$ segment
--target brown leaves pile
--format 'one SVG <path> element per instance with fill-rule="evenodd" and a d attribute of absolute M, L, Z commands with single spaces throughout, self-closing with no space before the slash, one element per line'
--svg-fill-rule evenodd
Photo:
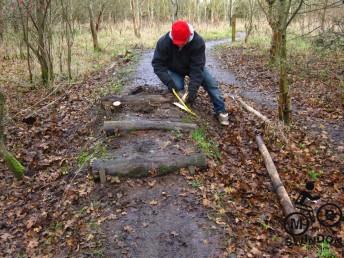
<path fill-rule="evenodd" d="M 292 127 L 288 133 L 289 144 L 285 145 L 283 141 L 266 132 L 260 122 L 254 117 L 243 110 L 229 98 L 225 101 L 231 114 L 232 124 L 227 128 L 219 127 L 211 115 L 211 104 L 205 92 L 199 101 L 195 110 L 202 109 L 202 114 L 207 113 L 211 122 L 208 128 L 208 135 L 219 144 L 221 152 L 221 163 L 210 162 L 210 168 L 206 173 L 197 175 L 192 179 L 202 183 L 200 196 L 203 200 L 203 205 L 213 209 L 211 216 L 217 224 L 227 229 L 229 238 L 227 249 L 228 254 L 233 252 L 244 257 L 255 257 L 263 255 L 293 257 L 312 254 L 316 254 L 316 247 L 312 247 L 310 251 L 302 247 L 288 247 L 285 242 L 287 235 L 283 228 L 283 214 L 277 198 L 271 187 L 270 180 L 255 141 L 255 130 L 265 136 L 265 141 L 287 190 L 294 201 L 300 190 L 304 189 L 305 182 L 312 179 L 310 174 L 315 171 L 318 175 L 315 192 L 321 196 L 321 202 L 332 201 L 344 208 L 343 184 L 344 176 L 344 161 L 337 142 L 333 143 L 321 132 L 321 137 L 303 128 L 307 121 L 301 119 L 314 113 L 323 119 L 333 119 L 328 122 L 336 122 L 343 113 L 343 107 L 334 101 L 325 106 L 321 105 L 313 107 L 301 93 L 306 93 L 305 88 L 299 88 L 293 100 L 296 106 L 311 107 L 306 113 L 296 115 L 297 126 Z M 236 72 L 237 76 L 248 83 L 257 90 L 263 92 L 270 92 L 271 97 L 276 98 L 277 75 L 267 65 L 267 58 L 258 51 L 240 49 L 225 49 L 220 55 L 223 60 L 230 68 Z M 257 103 L 244 100 L 270 118 L 276 117 L 277 110 L 270 109 L 262 103 Z M 225 94 L 237 94 L 238 90 L 230 85 L 222 85 L 222 90 Z M 319 96 L 325 89 L 313 88 L 309 94 L 316 92 Z M 314 225 L 312 231 L 322 233 L 324 229 Z M 303 83 L 299 78 L 293 77 L 295 86 Z M 335 233 L 342 238 L 343 230 Z M 334 93 L 331 98 L 337 100 Z M 331 110 L 326 109 L 330 104 Z M 203 107 L 207 107 L 206 113 Z"/>
<path fill-rule="evenodd" d="M 4 257 L 25 254 L 31 257 L 36 256 L 50 256 L 57 251 L 62 252 L 69 249 L 87 248 L 98 245 L 97 241 L 85 241 L 92 238 L 93 229 L 89 225 L 89 221 L 99 223 L 101 207 L 90 206 L 89 202 L 85 202 L 94 186 L 93 181 L 86 178 L 85 174 L 72 174 L 78 166 L 76 160 L 81 151 L 85 151 L 96 140 L 94 130 L 98 129 L 97 122 L 96 98 L 104 87 L 113 80 L 113 73 L 121 64 L 121 59 L 117 59 L 111 67 L 89 75 L 85 81 L 68 85 L 57 85 L 53 95 L 48 89 L 28 89 L 23 92 L 18 90 L 16 86 L 10 82 L 5 84 L 4 91 L 6 96 L 10 119 L 7 124 L 7 146 L 29 170 L 23 181 L 19 182 L 14 179 L 2 161 L 0 165 L 0 256 Z"/>

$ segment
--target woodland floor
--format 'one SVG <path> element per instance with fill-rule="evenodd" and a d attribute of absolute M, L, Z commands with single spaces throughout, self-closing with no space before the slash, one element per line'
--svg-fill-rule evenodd
<path fill-rule="evenodd" d="M 9 147 L 30 170 L 22 182 L 15 181 L 2 162 L 0 166 L 0 257 L 51 257 L 231 257 L 299 257 L 314 257 L 317 251 L 316 246 L 305 245 L 289 247 L 285 243 L 288 235 L 283 228 L 283 215 L 255 141 L 257 131 L 262 134 L 288 192 L 294 200 L 306 181 L 312 178 L 317 180 L 314 192 L 321 195 L 321 201 L 313 206 L 318 206 L 327 201 L 332 201 L 344 207 L 344 188 L 343 104 L 336 84 L 337 76 L 344 76 L 339 63 L 320 59 L 309 61 L 309 67 L 300 78 L 301 61 L 290 70 L 293 88 L 294 124 L 287 134 L 289 141 L 288 145 L 274 135 L 274 130 L 265 127 L 254 117 L 243 110 L 229 95 L 239 94 L 254 107 L 272 119 L 276 118 L 277 75 L 269 67 L 267 58 L 258 49 L 230 48 L 225 47 L 217 51 L 220 62 L 208 51 L 207 56 L 208 63 L 220 84 L 225 96 L 227 108 L 231 113 L 231 123 L 229 127 L 220 127 L 214 118 L 208 97 L 202 90 L 193 109 L 203 119 L 197 121 L 213 144 L 209 152 L 208 169 L 191 174 L 186 169 L 167 176 L 138 179 L 112 178 L 103 188 L 89 176 L 87 164 L 92 153 L 96 155 L 103 152 L 103 146 L 116 148 L 116 145 L 125 145 L 145 151 L 170 145 L 178 151 L 187 152 L 196 147 L 190 135 L 177 133 L 166 135 L 147 133 L 143 142 L 138 141 L 143 132 L 106 139 L 99 129 L 104 117 L 98 101 L 100 95 L 104 95 L 120 83 L 125 85 L 123 92 L 129 92 L 131 88 L 139 85 L 159 91 L 159 84 L 144 78 L 153 78 L 149 62 L 151 51 L 144 54 L 130 77 L 127 72 L 134 67 L 127 56 L 118 57 L 107 67 L 88 76 L 83 81 L 64 87 L 37 104 L 50 91 L 41 89 L 21 88 L 19 93 L 14 83 L 5 83 L 3 87 L 6 93 L 10 120 L 7 127 L 7 142 Z M 336 74 L 324 81 L 318 76 L 317 69 L 330 66 Z M 190 119 L 179 111 L 161 108 L 160 118 L 175 116 Z M 16 64 L 2 63 L 1 73 L 10 73 Z M 331 233 L 344 238 L 342 227 Z M 317 224 L 312 227 L 312 232 L 325 232 Z M 338 256 L 342 249 L 333 247 Z"/>

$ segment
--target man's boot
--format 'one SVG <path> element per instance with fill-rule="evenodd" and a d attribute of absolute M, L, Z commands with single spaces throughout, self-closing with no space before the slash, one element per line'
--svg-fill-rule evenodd
<path fill-rule="evenodd" d="M 218 115 L 218 119 L 221 125 L 223 125 L 228 126 L 229 124 L 229 120 L 228 113 L 219 113 Z"/>

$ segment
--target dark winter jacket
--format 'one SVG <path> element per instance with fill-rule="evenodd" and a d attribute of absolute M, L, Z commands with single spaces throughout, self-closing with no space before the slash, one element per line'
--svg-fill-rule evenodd
<path fill-rule="evenodd" d="M 192 40 L 185 45 L 182 49 L 180 49 L 172 43 L 172 39 L 170 38 L 169 33 L 166 34 L 159 39 L 156 46 L 152 63 L 155 72 L 160 79 L 165 85 L 169 85 L 171 83 L 172 79 L 167 71 L 170 70 L 179 74 L 183 76 L 188 75 L 190 76 L 190 80 L 189 89 L 197 89 L 201 84 L 203 79 L 202 74 L 205 64 L 205 43 L 202 37 L 195 31 Z"/>

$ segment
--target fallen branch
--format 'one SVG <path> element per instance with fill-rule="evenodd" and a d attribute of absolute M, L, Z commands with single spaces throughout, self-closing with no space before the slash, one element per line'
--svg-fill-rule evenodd
<path fill-rule="evenodd" d="M 284 132 L 285 128 L 282 124 L 277 122 L 273 122 L 268 118 L 264 115 L 250 106 L 239 97 L 237 96 L 232 96 L 232 95 L 230 96 L 234 99 L 232 100 L 237 100 L 242 107 L 247 111 L 253 114 L 260 119 L 269 127 L 266 127 L 272 129 L 273 133 L 277 132 L 278 137 L 282 138 L 282 139 L 287 145 L 288 141 L 288 140 Z"/>
<path fill-rule="evenodd" d="M 105 171 L 107 175 L 117 176 L 134 177 L 142 177 L 152 175 L 162 175 L 176 171 L 177 171 L 181 168 L 186 168 L 192 166 L 201 168 L 205 168 L 207 164 L 205 155 L 201 153 L 197 153 L 189 155 L 162 155 L 158 156 L 138 155 L 132 155 L 131 157 L 125 158 L 121 157 L 113 160 L 95 160 L 91 162 L 92 172 L 94 176 L 98 176 L 100 171 Z"/>
<path fill-rule="evenodd" d="M 257 143 L 260 151 L 264 159 L 266 168 L 267 168 L 270 177 L 272 182 L 273 188 L 279 199 L 281 205 L 283 209 L 285 216 L 286 216 L 294 212 L 295 212 L 294 206 L 293 205 L 286 190 L 285 189 L 272 159 L 261 136 L 257 134 L 256 139 Z"/>
<path fill-rule="evenodd" d="M 104 123 L 103 130 L 108 133 L 110 133 L 114 131 L 115 130 L 147 130 L 192 130 L 197 128 L 198 126 L 196 124 L 192 123 L 187 123 L 167 121 L 143 120 L 124 120 L 122 121 L 105 121 Z"/>
<path fill-rule="evenodd" d="M 266 123 L 269 124 L 271 124 L 271 120 L 270 120 L 265 116 L 253 108 L 243 101 L 240 97 L 236 97 L 236 98 L 241 105 L 249 112 L 253 114 L 262 120 Z"/>

